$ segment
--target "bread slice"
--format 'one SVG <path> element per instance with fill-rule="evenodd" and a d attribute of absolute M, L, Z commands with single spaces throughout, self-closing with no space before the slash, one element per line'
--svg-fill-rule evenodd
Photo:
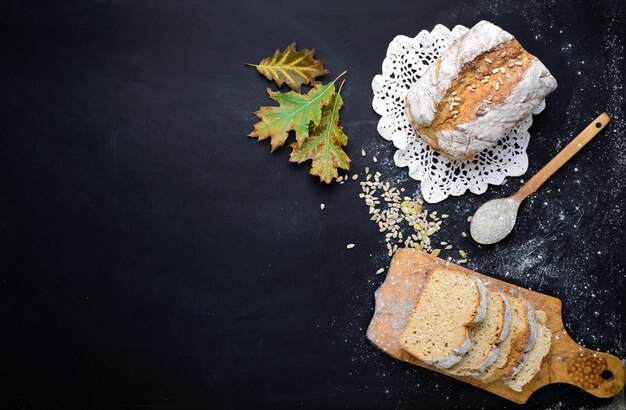
<path fill-rule="evenodd" d="M 471 343 L 471 348 L 461 359 L 457 364 L 449 368 L 448 371 L 455 374 L 465 376 L 482 374 L 481 373 L 498 358 L 498 350 L 496 346 L 504 329 L 506 308 L 505 302 L 502 295 L 498 293 L 489 291 L 488 294 L 488 301 L 485 320 L 473 326 L 470 331 L 469 335 Z"/>
<path fill-rule="evenodd" d="M 523 387 L 530 382 L 539 371 L 544 358 L 550 350 L 552 334 L 548 324 L 546 314 L 542 311 L 536 311 L 537 329 L 537 337 L 533 348 L 529 351 L 521 365 L 519 371 L 513 376 L 505 380 L 506 384 L 516 391 L 521 391 Z"/>
<path fill-rule="evenodd" d="M 527 314 L 530 327 L 530 332 L 527 343 L 524 349 L 524 352 L 521 359 L 517 365 L 513 369 L 511 373 L 508 377 L 509 378 L 513 377 L 520 371 L 523 364 L 526 360 L 530 351 L 534 348 L 537 336 L 537 326 L 535 313 L 534 309 L 531 304 L 526 303 L 527 310 Z"/>
<path fill-rule="evenodd" d="M 529 303 L 522 301 L 523 306 L 526 312 L 526 321 L 528 325 L 528 335 L 525 342 L 520 344 L 519 347 L 523 352 L 517 357 L 513 356 L 513 352 L 509 356 L 509 360 L 502 378 L 509 378 L 515 376 L 520 370 L 522 364 L 527 356 L 528 352 L 533 348 L 535 344 L 537 331 L 535 313 L 533 307 Z M 518 349 L 513 349 L 514 353 L 518 351 Z"/>
<path fill-rule="evenodd" d="M 483 320 L 486 314 L 486 290 L 480 280 L 466 273 L 447 269 L 436 269 L 428 275 L 418 299 L 400 336 L 400 344 L 402 348 L 417 358 L 429 364 L 442 368 L 447 368 L 459 362 L 461 356 L 469 350 L 470 346 L 468 330 L 475 321 Z"/>
<path fill-rule="evenodd" d="M 477 377 L 484 383 L 489 383 L 501 377 L 510 377 L 515 367 L 523 360 L 523 356 L 531 334 L 531 324 L 528 318 L 528 304 L 525 302 L 513 296 L 506 296 L 510 303 L 512 315 L 511 329 L 509 335 L 499 346 L 498 359 L 481 375 Z"/>

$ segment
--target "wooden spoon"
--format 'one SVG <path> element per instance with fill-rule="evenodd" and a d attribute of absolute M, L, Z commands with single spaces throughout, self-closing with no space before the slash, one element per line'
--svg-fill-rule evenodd
<path fill-rule="evenodd" d="M 505 238 L 512 230 L 516 222 L 517 212 L 521 202 L 543 185 L 548 179 L 591 140 L 609 123 L 610 119 L 607 113 L 603 113 L 592 122 L 548 163 L 519 189 L 515 194 L 510 197 L 492 200 L 485 203 L 476 211 L 471 221 L 470 230 L 472 238 L 477 242 L 483 244 L 493 244 Z"/>

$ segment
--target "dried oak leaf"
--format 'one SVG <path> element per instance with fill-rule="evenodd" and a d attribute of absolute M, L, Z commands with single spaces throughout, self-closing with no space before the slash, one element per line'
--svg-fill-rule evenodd
<path fill-rule="evenodd" d="M 342 148 L 347 144 L 348 138 L 341 128 L 338 124 L 339 118 L 339 111 L 343 104 L 340 94 L 342 83 L 338 92 L 334 94 L 331 103 L 322 109 L 322 117 L 320 123 L 312 129 L 310 136 L 300 145 L 295 143 L 291 144 L 292 152 L 290 156 L 290 161 L 300 163 L 308 160 L 312 160 L 310 174 L 319 176 L 322 181 L 326 183 L 331 183 L 332 179 L 338 177 L 338 168 L 349 170 L 349 166 L 350 160 Z"/>
<path fill-rule="evenodd" d="M 299 94 L 292 91 L 285 93 L 272 91 L 268 87 L 267 92 L 272 99 L 280 104 L 279 106 L 262 107 L 254 114 L 261 119 L 255 125 L 249 136 L 263 140 L 267 138 L 271 138 L 272 151 L 283 145 L 288 137 L 288 131 L 295 130 L 297 144 L 301 145 L 309 135 L 309 123 L 319 124 L 322 116 L 322 107 L 329 104 L 335 91 L 334 81 L 326 85 L 316 85 L 306 94 Z"/>
<path fill-rule="evenodd" d="M 314 78 L 329 73 L 323 67 L 320 61 L 314 59 L 313 57 L 315 50 L 305 49 L 297 52 L 295 43 L 291 43 L 285 50 L 281 52 L 277 49 L 272 57 L 265 58 L 258 64 L 246 64 L 254 67 L 267 78 L 274 81 L 279 87 L 285 83 L 294 91 L 300 92 L 303 84 L 312 86 L 316 83 Z"/>

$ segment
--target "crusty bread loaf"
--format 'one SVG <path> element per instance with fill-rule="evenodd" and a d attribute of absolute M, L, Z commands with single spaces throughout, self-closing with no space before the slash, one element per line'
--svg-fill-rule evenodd
<path fill-rule="evenodd" d="M 469 160 L 479 152 L 495 144 L 540 105 L 547 95 L 557 87 L 556 81 L 541 62 L 522 48 L 512 35 L 487 21 L 481 21 L 452 43 L 436 61 L 432 63 L 421 78 L 410 88 L 405 99 L 405 103 L 409 120 L 420 135 L 437 151 L 453 160 Z"/>
<path fill-rule="evenodd" d="M 449 372 L 460 375 L 477 375 L 484 372 L 485 368 L 493 363 L 497 358 L 497 349 L 496 344 L 499 340 L 505 326 L 506 316 L 506 306 L 502 295 L 498 293 L 489 291 L 488 294 L 488 301 L 485 320 L 471 327 L 469 336 L 471 343 L 470 349 L 461 359 L 458 363 L 448 369 Z"/>
<path fill-rule="evenodd" d="M 484 286 L 480 280 L 466 273 L 445 269 L 437 269 L 429 273 L 416 303 L 400 336 L 400 344 L 402 348 L 417 358 L 429 364 L 442 368 L 448 368 L 457 363 L 470 347 L 468 328 L 478 319 L 484 318 L 486 309 L 486 294 Z"/>
<path fill-rule="evenodd" d="M 520 364 L 524 357 L 524 353 L 531 334 L 531 324 L 528 318 L 528 308 L 526 302 L 512 296 L 506 296 L 511 306 L 512 318 L 511 329 L 508 336 L 499 346 L 499 355 L 495 362 L 485 370 L 485 372 L 478 377 L 483 383 L 489 383 L 499 378 L 511 376 L 514 368 Z"/>
<path fill-rule="evenodd" d="M 529 351 L 520 367 L 519 373 L 505 380 L 506 384 L 516 391 L 521 391 L 523 387 L 530 382 L 539 371 L 543 360 L 550 350 L 552 334 L 548 324 L 546 314 L 542 311 L 537 311 L 536 314 L 537 328 L 538 328 L 536 341 L 533 348 Z"/>

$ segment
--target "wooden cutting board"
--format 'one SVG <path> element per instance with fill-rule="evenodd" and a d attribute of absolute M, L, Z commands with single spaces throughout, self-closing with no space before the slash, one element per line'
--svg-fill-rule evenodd
<path fill-rule="evenodd" d="M 435 371 L 476 386 L 517 403 L 525 403 L 533 392 L 546 385 L 556 383 L 568 383 L 579 387 L 595 396 L 603 398 L 614 396 L 623 389 L 625 381 L 625 368 L 621 360 L 612 355 L 587 349 L 579 345 L 569 336 L 564 327 L 561 310 L 562 306 L 560 299 L 518 287 L 513 285 L 470 270 L 419 251 L 408 249 L 401 249 L 394 255 L 385 281 L 375 293 L 376 305 L 374 314 L 367 331 L 367 337 L 372 343 L 392 357 Z M 402 349 L 399 343 L 399 336 L 417 299 L 425 273 L 437 267 L 444 267 L 472 274 L 484 281 L 487 288 L 523 298 L 533 304 L 536 310 L 542 310 L 546 313 L 552 334 L 551 348 L 544 360 L 540 370 L 530 383 L 525 386 L 521 392 L 516 392 L 502 382 L 485 384 L 470 377 L 452 376 L 417 359 Z"/>

